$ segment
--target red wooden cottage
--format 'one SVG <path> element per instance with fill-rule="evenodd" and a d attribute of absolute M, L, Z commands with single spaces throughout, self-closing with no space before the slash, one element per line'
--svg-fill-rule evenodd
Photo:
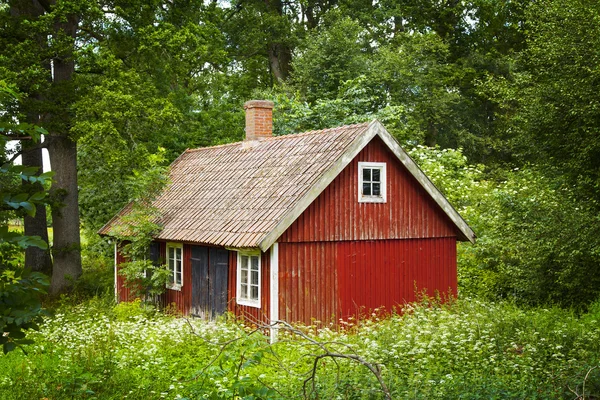
<path fill-rule="evenodd" d="M 272 102 L 255 100 L 246 103 L 246 140 L 226 145 L 187 150 L 171 165 L 170 184 L 154 203 L 161 212 L 162 230 L 155 239 L 151 256 L 166 263 L 173 272 L 172 283 L 163 296 L 164 303 L 175 303 L 183 313 L 210 318 L 227 311 L 263 322 L 280 320 L 310 324 L 314 321 L 333 322 L 382 307 L 390 312 L 395 306 L 415 300 L 415 290 L 430 293 L 457 293 L 456 241 L 474 241 L 475 235 L 462 218 L 379 121 L 278 137 L 272 136 Z M 121 301 L 129 300 L 129 295 L 115 271 L 117 299 Z M 108 236 L 127 207 L 99 232 Z M 121 258 L 115 249 L 116 269 Z"/>

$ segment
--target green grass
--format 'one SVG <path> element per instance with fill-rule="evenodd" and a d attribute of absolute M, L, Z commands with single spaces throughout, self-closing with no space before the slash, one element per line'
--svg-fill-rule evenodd
<path fill-rule="evenodd" d="M 314 382 L 304 383 L 310 376 L 315 358 L 323 350 L 298 336 L 282 333 L 280 343 L 271 346 L 262 334 L 249 334 L 250 329 L 230 322 L 207 323 L 166 316 L 135 303 L 112 306 L 109 299 L 94 298 L 76 306 L 65 300 L 57 309 L 54 317 L 46 321 L 39 333 L 31 334 L 37 344 L 28 346 L 26 355 L 18 350 L 0 358 L 0 399 L 53 399 L 266 398 L 376 399 L 383 397 L 378 381 L 366 367 L 352 360 L 323 358 L 319 364 Z M 381 377 L 395 399 L 461 399 L 556 399 L 600 396 L 600 303 L 596 303 L 587 314 L 579 316 L 561 309 L 520 309 L 508 303 L 491 304 L 463 298 L 448 307 L 429 303 L 408 307 L 403 314 L 383 320 L 363 321 L 341 332 L 325 328 L 307 327 L 310 339 L 326 344 L 329 351 L 359 356 L 367 362 L 380 365 Z"/>

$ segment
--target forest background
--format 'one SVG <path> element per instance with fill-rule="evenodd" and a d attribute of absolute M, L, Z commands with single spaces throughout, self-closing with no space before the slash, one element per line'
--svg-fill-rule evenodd
<path fill-rule="evenodd" d="M 41 167 L 41 147 L 48 148 L 55 180 L 47 197 L 41 196 L 43 176 L 27 186 L 14 179 L 22 170 L 3 173 L 3 224 L 17 214 L 25 216 L 25 234 L 47 240 L 47 220 L 55 230 L 52 251 L 21 241 L 28 250 L 27 265 L 52 276 L 50 291 L 56 293 L 66 290 L 82 273 L 80 231 L 92 253 L 110 255 L 106 241 L 95 232 L 140 190 L 148 170 L 170 164 L 184 149 L 238 141 L 243 137 L 243 102 L 261 97 L 275 101 L 275 134 L 285 134 L 379 118 L 421 165 L 472 226 L 479 237 L 477 245 L 460 248 L 460 292 L 490 298 L 511 298 L 521 303 L 585 307 L 600 293 L 600 134 L 600 65 L 600 6 L 586 1 L 418 1 L 253 1 L 218 2 L 170 1 L 23 1 L 0 2 L 0 70 L 3 141 L 17 140 L 24 167 Z M 2 158 L 12 162 L 17 154 L 3 150 Z M 39 133 L 46 133 L 44 142 L 34 142 Z"/>
<path fill-rule="evenodd" d="M 459 246 L 459 299 L 506 300 L 513 305 L 463 302 L 450 311 L 424 306 L 356 336 L 334 339 L 353 342 L 392 371 L 385 377 L 393 393 L 419 393 L 425 398 L 484 393 L 519 398 L 561 398 L 567 393 L 582 393 L 575 385 L 596 378 L 595 390 L 600 393 L 597 350 L 600 271 L 600 3 L 581 0 L 379 0 L 95 1 L 85 0 L 1 0 L 0 5 L 0 198 L 0 305 L 21 314 L 2 314 L 0 342 L 6 352 L 30 343 L 22 331 L 33 328 L 40 309 L 38 294 L 81 290 L 110 296 L 112 281 L 112 246 L 95 232 L 129 201 L 144 195 L 182 150 L 242 140 L 244 125 L 243 103 L 250 99 L 273 99 L 276 135 L 379 119 L 407 150 L 475 230 L 478 243 Z M 130 388 L 144 398 L 152 386 L 170 393 L 172 377 L 189 384 L 190 375 L 168 363 L 151 374 L 132 359 L 141 349 L 125 350 L 133 322 L 160 330 L 134 342 L 160 343 L 148 351 L 148 363 L 166 362 L 154 350 L 185 354 L 179 341 L 166 343 L 164 328 L 177 323 L 152 320 L 132 309 L 109 311 L 111 321 L 110 338 L 88 340 L 99 314 L 91 303 L 72 321 L 60 313 L 43 327 L 32 350 L 39 358 L 2 358 L 7 375 L 0 380 L 5 397 L 16 387 L 36 398 L 47 395 L 93 397 L 95 391 L 111 391 L 117 398 Z M 224 355 L 235 362 L 201 370 L 213 383 L 187 392 L 227 397 L 255 390 L 256 397 L 276 397 L 272 390 L 298 392 L 292 381 L 257 384 L 268 370 L 258 368 L 251 381 L 243 381 L 241 360 L 252 354 L 252 369 L 265 354 L 264 343 L 252 340 Z M 341 384 L 339 379 L 323 393 L 371 391 L 374 381 L 349 371 Z M 429 359 L 434 341 L 445 342 L 454 328 L 456 337 L 471 331 L 449 354 L 455 358 Z M 42 173 L 42 147 L 48 150 L 53 172 Z M 536 323 L 549 338 L 547 349 L 530 323 Z M 95 346 L 75 351 L 78 335 Z M 9 229 L 9 221 L 24 220 L 24 232 Z M 396 353 L 378 351 L 393 345 L 408 346 Z M 62 329 L 68 339 L 64 345 L 53 334 Z M 290 361 L 306 356 L 286 348 Z M 223 326 L 223 338 L 240 333 Z M 219 349 L 205 340 L 207 355 Z M 497 346 L 484 351 L 481 345 L 496 340 Z M 549 314 L 538 307 L 557 307 Z M 54 235 L 47 247 L 49 225 Z M 20 154 L 23 166 L 13 164 Z M 189 355 L 190 366 L 199 359 Z M 35 272 L 23 270 L 23 262 Z"/>

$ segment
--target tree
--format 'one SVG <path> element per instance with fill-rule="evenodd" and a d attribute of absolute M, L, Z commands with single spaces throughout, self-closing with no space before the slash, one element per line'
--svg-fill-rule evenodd
<path fill-rule="evenodd" d="M 22 257 L 21 253 L 32 248 L 47 250 L 48 245 L 41 237 L 10 230 L 8 224 L 11 218 L 26 215 L 33 218 L 40 207 L 45 207 L 48 201 L 47 192 L 44 188 L 51 180 L 52 172 L 39 174 L 36 167 L 16 166 L 9 162 L 3 162 L 0 171 L 2 175 L 0 194 L 2 201 L 0 208 L 0 343 L 5 354 L 19 346 L 33 342 L 25 336 L 29 329 L 37 330 L 40 318 L 45 312 L 41 307 L 40 296 L 45 293 L 49 283 L 45 275 L 23 267 L 18 261 Z M 27 124 L 14 124 L 0 123 L 0 144 L 1 154 L 4 158 L 4 149 L 7 140 L 16 136 L 29 137 L 32 141 L 39 142 L 41 134 L 46 133 L 43 129 Z M 16 95 L 2 83 L 0 92 Z M 24 183 L 19 185 L 19 180 Z"/>
<path fill-rule="evenodd" d="M 542 4 L 532 3 L 526 10 L 528 47 L 514 57 L 514 69 L 512 75 L 503 80 L 492 81 L 492 88 L 508 116 L 507 127 L 511 133 L 511 149 L 521 161 L 533 161 L 545 166 L 545 173 L 566 178 L 579 192 L 582 200 L 592 199 L 596 207 L 600 205 L 600 141 L 598 133 L 600 126 L 598 110 L 600 106 L 600 67 L 600 27 L 595 22 L 600 16 L 600 5 L 594 2 L 553 0 Z"/>
<path fill-rule="evenodd" d="M 76 138 L 72 137 L 69 131 L 71 124 L 71 107 L 78 93 L 74 83 L 75 61 L 75 39 L 81 14 L 86 7 L 75 2 L 37 1 L 15 1 L 9 2 L 9 8 L 2 10 L 3 24 L 8 27 L 8 35 L 3 36 L 3 69 L 14 81 L 19 91 L 26 94 L 27 101 L 21 102 L 6 116 L 28 121 L 30 123 L 42 120 L 47 128 L 46 143 L 55 177 L 51 190 L 52 204 L 52 221 L 54 232 L 52 281 L 50 291 L 56 293 L 65 290 L 81 273 L 77 172 Z M 42 225 L 42 221 L 27 220 L 28 224 Z M 40 157 L 34 153 L 33 158 L 37 164 Z M 29 162 L 30 158 L 27 151 L 24 159 Z"/>

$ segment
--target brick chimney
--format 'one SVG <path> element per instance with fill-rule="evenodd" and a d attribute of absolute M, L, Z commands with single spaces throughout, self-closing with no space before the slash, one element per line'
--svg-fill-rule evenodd
<path fill-rule="evenodd" d="M 272 135 L 272 110 L 275 104 L 271 101 L 263 100 L 250 100 L 245 103 L 244 107 L 246 114 L 246 125 L 245 129 L 246 135 L 246 140 L 259 140 L 273 136 Z"/>

